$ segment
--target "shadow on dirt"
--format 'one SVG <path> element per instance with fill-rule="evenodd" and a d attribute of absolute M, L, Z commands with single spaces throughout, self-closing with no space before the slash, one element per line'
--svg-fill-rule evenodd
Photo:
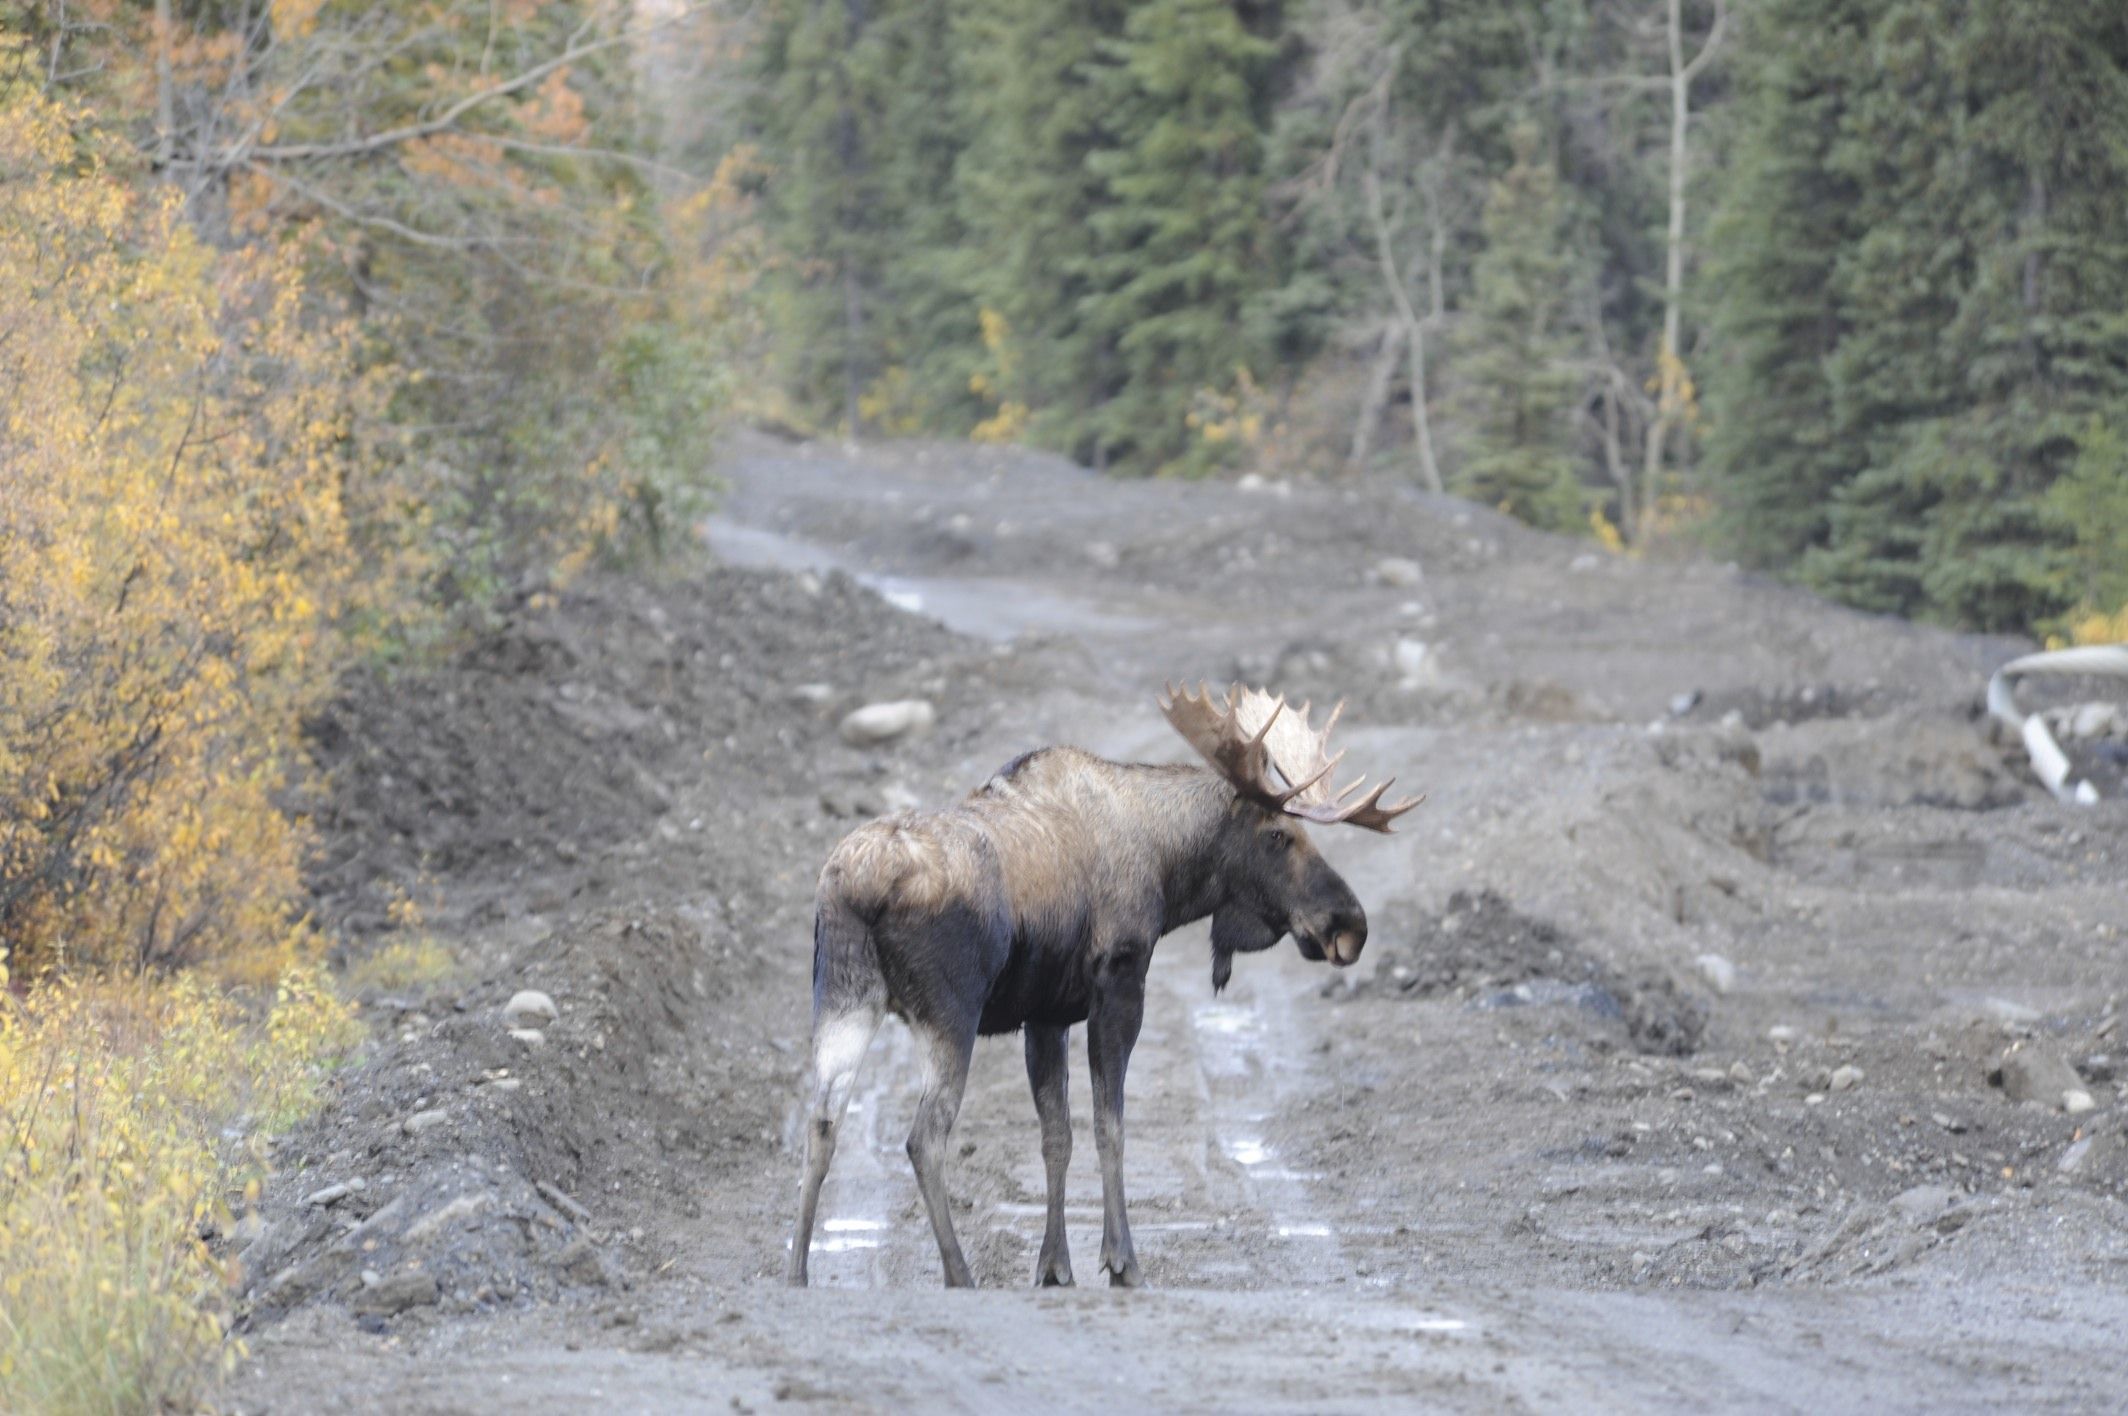
<path fill-rule="evenodd" d="M 776 1058 L 760 1048 L 740 1048 L 721 1070 L 753 1074 L 749 1087 L 723 1086 L 714 1133 L 702 1125 L 701 1090 L 690 1078 L 701 1020 L 720 991 L 759 971 L 677 920 L 606 917 L 543 942 L 521 966 L 476 985 L 435 1011 L 411 1010 L 321 1121 L 298 1131 L 284 1148 L 303 1168 L 239 1256 L 251 1322 L 320 1300 L 339 1300 L 370 1324 L 420 1307 L 462 1313 L 623 1281 L 611 1245 L 635 1206 L 608 1202 L 616 1189 L 632 1197 L 682 1171 L 713 1181 L 737 1152 L 758 1148 L 771 1121 L 765 1104 L 748 1116 L 741 1091 L 762 1101 Z"/>
<path fill-rule="evenodd" d="M 1457 892 L 1439 917 L 1422 914 L 1408 904 L 1393 905 L 1375 925 L 1375 972 L 1348 992 L 1425 999 L 1452 995 L 1478 1011 L 1562 1005 L 1579 1011 L 1604 1029 L 1617 1031 L 1634 1050 L 1648 1054 L 1680 1057 L 1694 1052 L 1706 1031 L 1709 1010 L 1706 999 L 1657 966 L 1618 968 L 1590 953 L 1554 924 L 1522 914 L 1495 892 Z"/>

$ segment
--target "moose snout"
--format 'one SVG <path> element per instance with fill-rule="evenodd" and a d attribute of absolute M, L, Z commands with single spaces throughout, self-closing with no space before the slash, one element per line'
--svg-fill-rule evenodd
<path fill-rule="evenodd" d="M 1296 939 L 1301 943 L 1304 957 L 1324 959 L 1340 967 L 1349 966 L 1358 960 L 1366 942 L 1368 927 L 1364 912 L 1356 908 L 1337 910 L 1320 919 L 1316 927 L 1295 930 Z"/>
<path fill-rule="evenodd" d="M 1289 926 L 1303 957 L 1312 960 L 1325 960 L 1339 967 L 1349 966 L 1359 959 L 1367 938 L 1368 924 L 1365 912 L 1349 892 L 1340 890 L 1341 899 L 1326 900 L 1318 909 L 1294 915 Z"/>
<path fill-rule="evenodd" d="M 1364 913 L 1347 914 L 1334 918 L 1325 945 L 1327 959 L 1339 966 L 1350 966 L 1359 959 L 1367 939 L 1367 923 Z"/>

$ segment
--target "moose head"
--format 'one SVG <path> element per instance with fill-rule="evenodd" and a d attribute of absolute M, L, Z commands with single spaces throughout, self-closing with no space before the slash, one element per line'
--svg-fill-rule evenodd
<path fill-rule="evenodd" d="M 1264 951 L 1290 932 L 1304 957 L 1347 967 L 1358 960 L 1367 938 L 1367 918 L 1354 893 L 1311 843 L 1302 823 L 1349 824 L 1388 834 L 1396 818 L 1420 804 L 1424 797 L 1383 804 L 1392 777 L 1366 791 L 1364 775 L 1337 789 L 1331 776 L 1346 754 L 1330 755 L 1327 740 L 1345 706 L 1340 702 L 1319 731 L 1310 725 L 1311 703 L 1295 709 L 1257 689 L 1230 687 L 1222 702 L 1204 685 L 1195 693 L 1169 686 L 1159 705 L 1170 722 L 1235 792 L 1217 851 L 1227 900 L 1212 916 L 1213 984 L 1221 990 L 1230 978 L 1233 954 Z"/>

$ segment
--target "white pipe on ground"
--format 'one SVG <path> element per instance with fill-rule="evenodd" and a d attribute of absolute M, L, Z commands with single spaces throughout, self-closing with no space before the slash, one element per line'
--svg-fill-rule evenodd
<path fill-rule="evenodd" d="M 1987 688 L 1987 706 L 1991 715 L 2020 733 L 2037 776 L 2059 800 L 2090 806 L 2098 800 L 2097 789 L 2087 780 L 2070 785 L 2068 778 L 2071 764 L 2040 715 L 2023 713 L 2015 701 L 2016 681 L 2031 675 L 2105 675 L 2128 679 L 2128 644 L 2077 647 L 2025 655 L 2002 666 L 1992 675 Z"/>

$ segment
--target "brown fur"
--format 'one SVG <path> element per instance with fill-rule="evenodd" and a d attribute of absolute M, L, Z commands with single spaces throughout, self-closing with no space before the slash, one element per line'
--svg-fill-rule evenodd
<path fill-rule="evenodd" d="M 1233 956 L 1268 948 L 1290 930 L 1307 957 L 1352 964 L 1366 941 L 1365 911 L 1291 817 L 1239 792 L 1228 778 L 1203 768 L 1117 764 L 1068 747 L 1025 755 L 951 809 L 898 813 L 860 827 L 836 847 L 819 876 L 815 922 L 813 1071 L 806 1166 L 787 1276 L 802 1285 L 819 1197 L 855 1072 L 885 1011 L 902 1014 L 916 1038 L 926 1082 L 907 1144 L 950 1285 L 973 1282 L 953 1228 L 943 1175 L 949 1140 L 977 1034 L 1023 1030 L 1049 1181 L 1049 1218 L 1036 1279 L 1047 1284 L 1072 1281 L 1063 1217 L 1063 1181 L 1071 1147 L 1064 1063 L 1067 1029 L 1085 1021 L 1104 1197 L 1102 1264 L 1116 1283 L 1141 1281 L 1124 1206 L 1122 1175 L 1123 1076 L 1143 1017 L 1145 973 L 1156 941 L 1173 929 L 1210 914 L 1214 986 L 1224 986 Z"/>
<path fill-rule="evenodd" d="M 1010 775 L 995 776 L 957 805 L 943 810 L 899 812 L 859 827 L 837 846 L 820 874 L 820 895 L 835 894 L 863 915 L 887 910 L 932 911 L 951 901 L 1002 891 L 1018 930 L 1040 927 L 1094 902 L 1093 925 L 1126 923 L 1116 915 L 1139 912 L 1191 856 L 1215 819 L 1231 807 L 1234 791 L 1216 775 L 1198 768 L 1125 766 L 1064 746 L 1031 754 Z"/>

